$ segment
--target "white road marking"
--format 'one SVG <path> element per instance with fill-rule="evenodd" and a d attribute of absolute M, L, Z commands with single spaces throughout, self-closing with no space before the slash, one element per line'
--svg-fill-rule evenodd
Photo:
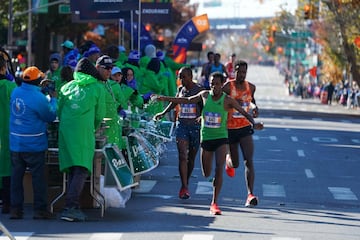
<path fill-rule="evenodd" d="M 253 140 L 259 140 L 260 138 L 263 139 L 267 139 L 273 141 L 277 141 L 277 137 L 275 136 L 261 137 L 257 135 L 253 135 Z"/>
<path fill-rule="evenodd" d="M 333 197 L 337 200 L 358 200 L 358 199 L 354 193 L 352 192 L 350 188 L 340 187 L 328 187 L 329 191 L 332 193 Z"/>
<path fill-rule="evenodd" d="M 197 184 L 196 192 L 194 193 L 199 194 L 205 194 L 212 195 L 213 193 L 213 187 L 212 182 L 206 181 L 199 181 Z"/>
<path fill-rule="evenodd" d="M 153 180 L 140 180 L 139 188 L 136 188 L 131 191 L 138 193 L 143 193 L 150 192 L 152 190 L 155 185 L 157 181 Z"/>
<path fill-rule="evenodd" d="M 17 240 L 25 240 L 30 239 L 30 237 L 35 233 L 33 232 L 10 232 L 11 235 Z M 6 240 L 4 239 L 8 240 L 10 238 L 4 234 L 0 236 L 0 240 Z"/>
<path fill-rule="evenodd" d="M 89 239 L 90 240 L 104 240 L 102 239 L 111 240 L 120 240 L 122 236 L 122 234 L 120 233 L 94 233 L 94 235 L 93 233 Z"/>
<path fill-rule="evenodd" d="M 263 191 L 263 196 L 268 197 L 286 197 L 285 190 L 284 191 L 284 186 L 282 185 L 264 184 L 262 185 Z"/>
<path fill-rule="evenodd" d="M 329 137 L 314 137 L 311 139 L 315 142 L 329 143 L 333 143 L 338 142 L 338 139 Z"/>
<path fill-rule="evenodd" d="M 294 136 L 292 136 L 291 139 L 293 142 L 298 142 L 298 138 Z"/>
<path fill-rule="evenodd" d="M 212 240 L 214 236 L 213 235 L 197 234 L 184 234 L 183 238 L 181 239 L 184 240 Z"/>
<path fill-rule="evenodd" d="M 305 169 L 305 173 L 308 179 L 309 178 L 314 178 L 315 177 L 312 171 L 310 170 L 312 169 Z"/>
<path fill-rule="evenodd" d="M 303 150 L 297 150 L 297 153 L 299 157 L 305 157 L 305 154 Z"/>

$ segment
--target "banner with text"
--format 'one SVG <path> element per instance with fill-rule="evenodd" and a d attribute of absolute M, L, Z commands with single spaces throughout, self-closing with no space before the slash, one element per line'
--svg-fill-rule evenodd
<path fill-rule="evenodd" d="M 186 53 L 193 39 L 199 34 L 204 32 L 208 30 L 210 25 L 208 19 L 207 14 L 203 14 L 203 15 L 196 16 L 184 24 L 177 34 L 174 41 L 173 45 L 174 61 L 180 63 L 186 63 Z"/>
<path fill-rule="evenodd" d="M 130 0 L 128 1 L 124 0 L 120 2 L 114 1 L 106 1 L 84 0 L 88 2 L 85 5 L 83 1 L 71 1 L 71 6 L 72 18 L 73 22 L 85 22 L 89 21 L 100 22 L 114 22 L 119 19 L 123 19 L 126 21 L 131 21 L 131 17 L 130 12 L 133 11 L 133 19 L 138 18 L 138 13 L 139 5 L 138 1 L 134 1 Z M 147 23 L 168 23 L 172 21 L 172 3 L 142 2 L 141 5 L 141 14 L 142 22 Z M 102 4 L 97 3 L 101 2 Z"/>

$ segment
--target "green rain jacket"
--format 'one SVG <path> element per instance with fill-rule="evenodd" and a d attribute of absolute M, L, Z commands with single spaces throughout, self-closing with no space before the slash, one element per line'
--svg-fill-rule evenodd
<path fill-rule="evenodd" d="M 123 96 L 121 93 L 120 84 L 115 81 L 108 79 L 104 84 L 106 91 L 105 97 L 106 111 L 105 117 L 108 119 L 106 122 L 107 127 L 105 131 L 105 135 L 107 136 L 107 143 L 111 143 L 120 146 L 121 128 L 120 121 L 119 123 L 118 108 L 121 103 L 125 101 Z"/>
<path fill-rule="evenodd" d="M 62 67 L 60 66 L 58 69 L 52 72 L 50 70 L 46 72 L 46 78 L 51 80 L 54 81 L 55 89 L 58 94 L 59 94 L 61 87 L 67 82 L 63 82 L 61 78 L 61 71 Z"/>
<path fill-rule="evenodd" d="M 95 148 L 95 131 L 100 125 L 105 115 L 106 110 L 105 105 L 105 87 L 97 79 L 89 75 L 79 72 L 75 72 L 73 81 L 69 82 L 62 87 L 60 92 L 58 105 L 59 127 L 59 166 L 61 172 L 67 172 L 71 166 L 81 166 L 87 168 L 90 174 L 92 172 L 93 164 L 93 159 Z"/>
<path fill-rule="evenodd" d="M 0 79 L 0 107 L 1 111 L 0 118 L 0 177 L 9 176 L 11 175 L 11 162 L 10 158 L 9 137 L 9 129 L 10 107 L 10 98 L 12 91 L 16 88 L 16 84 L 6 79 Z"/>

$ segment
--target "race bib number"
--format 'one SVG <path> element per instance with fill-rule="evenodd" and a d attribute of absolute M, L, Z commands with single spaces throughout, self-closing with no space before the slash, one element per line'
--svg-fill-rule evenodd
<path fill-rule="evenodd" d="M 181 118 L 193 119 L 196 118 L 196 104 L 181 104 L 181 108 L 180 108 L 181 110 L 179 116 Z"/>
<path fill-rule="evenodd" d="M 204 117 L 204 126 L 210 128 L 220 128 L 221 124 L 221 115 L 219 113 L 205 112 Z"/>

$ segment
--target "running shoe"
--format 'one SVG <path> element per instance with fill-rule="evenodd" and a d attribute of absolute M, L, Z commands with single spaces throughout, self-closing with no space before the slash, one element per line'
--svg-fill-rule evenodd
<path fill-rule="evenodd" d="M 230 154 L 228 154 L 226 155 L 225 170 L 226 172 L 229 177 L 234 177 L 235 175 L 235 168 L 233 168 L 227 165 L 229 164 L 226 163 L 231 162 L 231 159 Z"/>
<path fill-rule="evenodd" d="M 190 198 L 190 194 L 188 190 L 188 189 L 183 187 L 183 188 L 180 189 L 179 193 L 179 197 L 180 199 L 184 199 L 185 200 Z"/>
<path fill-rule="evenodd" d="M 210 214 L 215 215 L 221 215 L 221 211 L 216 203 L 212 203 L 210 207 Z"/>
<path fill-rule="evenodd" d="M 72 222 L 82 222 L 87 220 L 87 217 L 80 209 L 76 208 L 65 208 L 62 213 L 61 218 L 61 220 Z"/>
<path fill-rule="evenodd" d="M 255 207 L 258 203 L 258 198 L 252 194 L 248 194 L 247 201 L 246 199 L 245 207 Z"/>

